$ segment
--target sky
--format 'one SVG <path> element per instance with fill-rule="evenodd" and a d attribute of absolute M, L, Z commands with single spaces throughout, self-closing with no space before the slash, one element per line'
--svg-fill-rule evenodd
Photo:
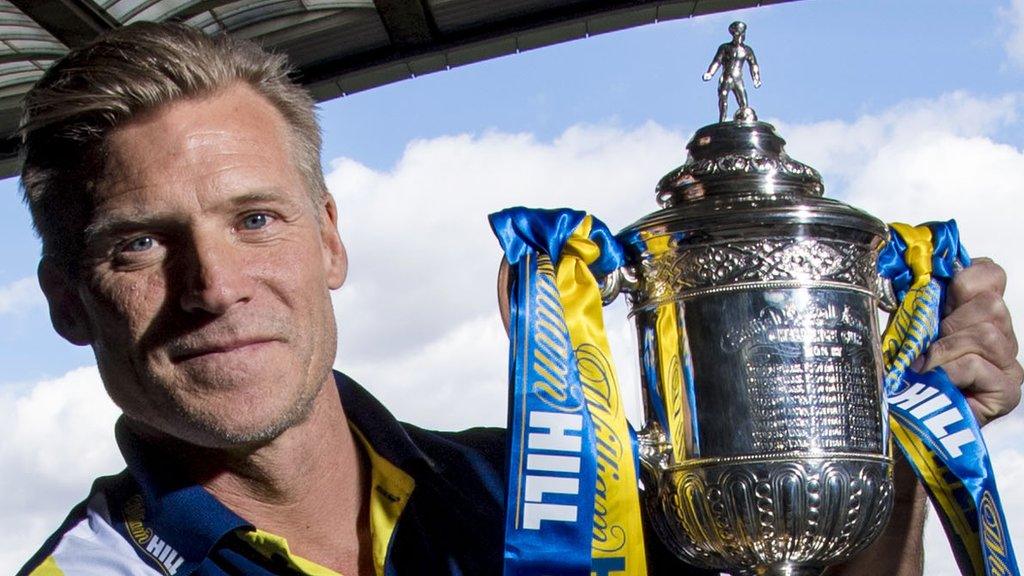
<path fill-rule="evenodd" d="M 1024 258 L 1013 239 L 1021 227 L 1024 172 L 1024 0 L 803 0 L 738 12 L 655 24 L 521 53 L 408 80 L 324 103 L 319 112 L 326 139 L 323 156 L 328 185 L 340 205 L 340 229 L 351 259 L 348 281 L 334 296 L 340 344 L 335 365 L 370 389 L 401 419 L 426 427 L 450 429 L 505 424 L 507 341 L 497 313 L 494 282 L 501 252 L 487 225 L 487 214 L 509 206 L 570 207 L 590 211 L 616 231 L 657 208 L 652 191 L 659 178 L 685 160 L 685 144 L 694 130 L 718 119 L 713 85 L 699 80 L 732 19 L 748 22 L 747 42 L 757 52 L 765 85 L 749 92 L 752 106 L 786 138 L 790 155 L 821 170 L 828 194 L 890 221 L 918 222 L 956 218 L 971 255 L 994 257 L 1010 277 L 1006 300 L 1013 316 L 1024 319 Z M 15 179 L 0 181 L 0 418 L 0 534 L 0 573 L 13 573 L 58 525 L 71 506 L 85 497 L 93 478 L 123 468 L 111 431 L 118 412 L 104 394 L 90 349 L 69 345 L 53 333 L 34 274 L 39 252 Z M 1020 409 L 985 428 L 1016 549 L 1024 551 L 1024 414 Z M 625 395 L 635 409 L 638 378 L 626 308 L 620 301 L 607 309 L 607 322 Z M 933 517 L 926 530 L 926 574 L 940 576 L 956 574 L 942 531 Z"/>

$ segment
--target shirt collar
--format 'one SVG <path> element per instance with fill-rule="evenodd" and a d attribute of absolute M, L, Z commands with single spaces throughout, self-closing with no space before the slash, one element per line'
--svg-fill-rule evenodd
<path fill-rule="evenodd" d="M 437 471 L 438 465 L 423 452 L 410 435 L 406 427 L 399 422 L 381 403 L 355 381 L 340 372 L 335 371 L 334 376 L 339 390 L 346 416 L 350 424 L 356 428 L 379 455 L 406 473 L 412 475 L 417 481 L 426 480 Z"/>
<path fill-rule="evenodd" d="M 121 509 L 115 511 L 122 520 L 117 527 L 128 540 L 132 542 L 143 559 L 173 576 L 187 576 L 200 565 L 223 536 L 237 529 L 254 529 L 251 524 L 227 508 L 202 487 L 180 476 L 157 456 L 145 452 L 143 446 L 127 428 L 122 415 L 115 428 L 117 443 L 137 486 L 137 491 L 128 490 L 117 505 Z M 424 476 L 416 472 L 435 468 L 435 464 L 419 449 L 406 430 L 384 406 L 353 380 L 339 372 L 334 372 L 334 379 L 339 391 L 347 419 L 362 435 L 378 455 L 412 476 Z"/>
<path fill-rule="evenodd" d="M 159 568 L 166 574 L 186 576 L 192 572 L 204 561 L 218 541 L 227 533 L 240 528 L 252 529 L 252 525 L 223 505 L 201 486 L 179 476 L 157 457 L 145 453 L 139 441 L 128 431 L 122 415 L 115 428 L 117 442 L 137 487 L 135 493 L 127 491 L 119 503 L 120 510 L 116 510 L 123 520 L 117 528 L 132 542 L 143 559 Z"/>

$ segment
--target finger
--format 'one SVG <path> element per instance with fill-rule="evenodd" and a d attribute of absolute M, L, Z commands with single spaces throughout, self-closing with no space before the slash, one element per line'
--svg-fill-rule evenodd
<path fill-rule="evenodd" d="M 940 328 L 940 336 L 948 336 L 980 323 L 990 323 L 996 326 L 1016 347 L 1017 341 L 1013 328 L 1009 310 L 1003 298 L 990 290 L 979 294 L 970 300 L 960 305 L 941 321 Z"/>
<path fill-rule="evenodd" d="M 987 258 L 977 258 L 972 260 L 972 265 L 957 272 L 948 287 L 946 304 L 947 310 L 953 310 L 984 292 L 993 292 L 1001 296 L 1005 293 L 1006 281 L 1005 271 L 997 264 Z"/>
<path fill-rule="evenodd" d="M 1004 369 L 1000 369 L 976 354 L 968 354 L 942 366 L 951 380 L 961 388 L 978 422 L 982 426 L 994 419 L 1012 411 L 1021 400 L 1021 383 L 1024 378 L 1024 370 L 1018 362 Z"/>
<path fill-rule="evenodd" d="M 497 283 L 497 292 L 500 315 L 507 334 L 509 333 L 510 321 L 509 286 L 509 281 L 510 269 L 508 261 L 503 256 L 499 269 Z"/>
<path fill-rule="evenodd" d="M 926 371 L 938 366 L 944 366 L 961 357 L 974 354 L 1001 369 L 1007 367 L 1016 362 L 1017 346 L 1001 329 L 991 322 L 982 322 L 967 327 L 940 338 L 930 344 L 928 348 L 927 359 L 924 367 Z"/>

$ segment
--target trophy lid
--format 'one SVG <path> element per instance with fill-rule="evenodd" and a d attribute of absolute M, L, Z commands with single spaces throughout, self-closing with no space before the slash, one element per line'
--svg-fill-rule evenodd
<path fill-rule="evenodd" d="M 718 195 L 789 195 L 811 197 L 821 197 L 824 190 L 820 174 L 814 169 L 789 157 L 784 148 L 785 142 L 771 124 L 754 120 L 732 120 L 705 126 L 698 130 L 687 145 L 689 156 L 684 164 L 664 176 L 658 184 L 656 191 L 659 204 L 665 207 L 681 206 L 688 202 Z"/>
<path fill-rule="evenodd" d="M 752 49 L 744 42 L 746 26 L 737 21 L 730 26 L 732 41 L 721 45 L 702 79 L 711 80 L 720 67 L 723 72 L 718 80 L 719 122 L 699 128 L 687 145 L 688 155 L 684 164 L 664 176 L 657 185 L 656 196 L 662 209 L 639 220 L 624 231 L 645 231 L 651 234 L 717 229 L 758 223 L 771 224 L 823 224 L 857 230 L 884 239 L 887 230 L 881 221 L 840 201 L 823 197 L 824 188 L 821 176 L 817 170 L 790 157 L 785 150 L 785 141 L 771 124 L 760 121 L 748 102 L 744 79 L 744 68 L 749 68 L 755 88 L 761 85 L 760 69 Z M 739 108 L 731 120 L 726 116 L 730 98 L 735 98 Z"/>

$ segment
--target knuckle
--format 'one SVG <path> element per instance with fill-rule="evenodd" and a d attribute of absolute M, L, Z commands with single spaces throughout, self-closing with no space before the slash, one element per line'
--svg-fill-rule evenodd
<path fill-rule="evenodd" d="M 928 356 L 936 360 L 943 360 L 948 353 L 948 350 L 950 346 L 950 337 L 944 337 L 935 340 L 929 344 L 927 350 Z"/>
<path fill-rule="evenodd" d="M 1018 406 L 1021 400 L 1021 389 L 1018 387 L 1011 392 L 1009 401 L 1004 413 L 1009 413 Z"/>
<path fill-rule="evenodd" d="M 1008 368 L 1007 373 L 1014 385 L 1019 389 L 1023 383 L 1024 385 L 1024 367 L 1017 360 Z"/>
<path fill-rule="evenodd" d="M 1007 340 L 997 326 L 990 322 L 986 322 L 978 325 L 978 343 L 982 354 L 990 354 L 1002 358 L 1009 355 L 1009 348 Z"/>
<path fill-rule="evenodd" d="M 1005 387 L 1006 398 L 1006 402 L 1001 411 L 1002 414 L 1006 414 L 1012 411 L 1020 402 L 1022 395 L 1021 387 L 1016 385 L 1012 386 Z"/>
<path fill-rule="evenodd" d="M 940 321 L 939 328 L 939 334 L 944 337 L 957 332 L 960 328 L 960 322 L 958 321 L 956 316 L 947 316 Z"/>
<path fill-rule="evenodd" d="M 1006 272 L 1000 265 L 987 258 L 978 258 L 973 260 L 972 265 L 959 272 L 953 279 L 950 285 L 950 290 L 959 302 L 963 302 L 985 292 L 992 292 L 998 295 L 1003 294 L 1006 284 Z"/>
<path fill-rule="evenodd" d="M 991 290 L 987 290 L 979 293 L 975 298 L 978 299 L 982 312 L 989 318 L 997 318 L 1005 315 L 1007 311 L 1005 303 L 1001 295 L 997 292 Z"/>
<path fill-rule="evenodd" d="M 969 369 L 975 374 L 979 374 L 983 372 L 987 363 L 985 359 L 980 354 L 972 353 L 966 356 Z"/>
<path fill-rule="evenodd" d="M 984 274 L 981 278 L 984 289 L 993 291 L 1000 295 L 1003 293 L 1007 282 L 1007 276 L 1003 267 L 991 260 L 984 261 L 982 270 Z"/>

